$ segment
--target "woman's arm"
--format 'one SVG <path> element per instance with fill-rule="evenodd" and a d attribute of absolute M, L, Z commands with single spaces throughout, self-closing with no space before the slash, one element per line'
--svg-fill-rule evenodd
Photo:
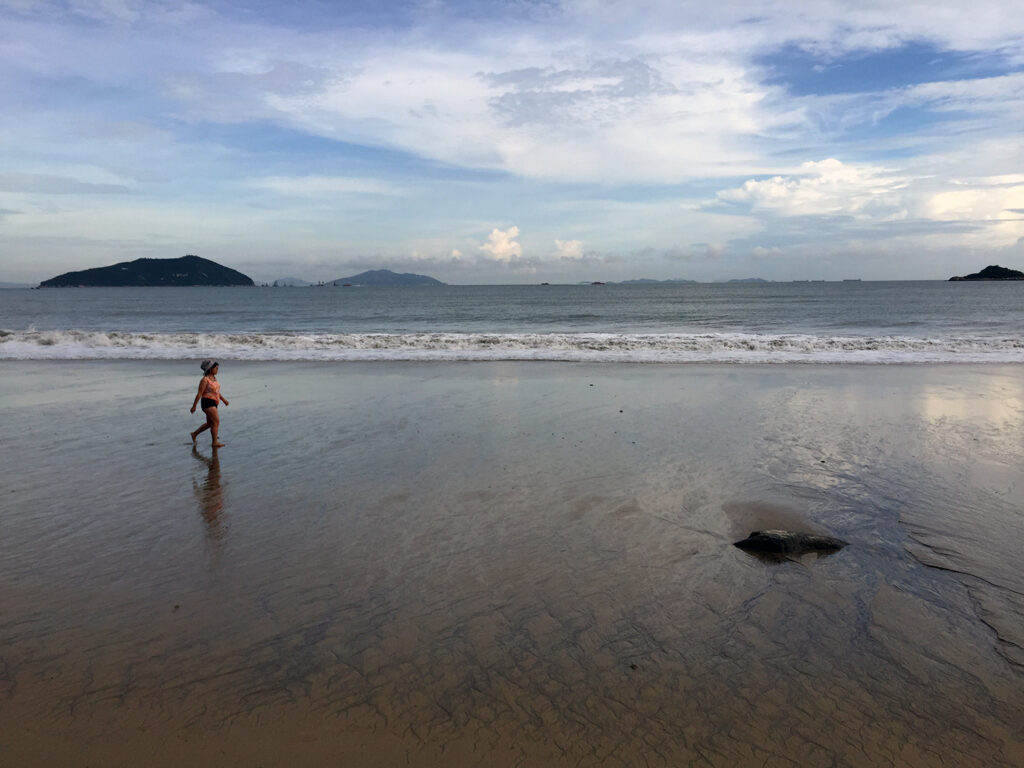
<path fill-rule="evenodd" d="M 201 396 L 205 388 L 205 378 L 200 381 L 197 393 L 192 406 L 189 412 L 194 413 Z"/>
<path fill-rule="evenodd" d="M 229 403 L 227 399 L 221 394 L 219 394 L 219 400 L 225 404 L 225 405 L 229 405 Z"/>

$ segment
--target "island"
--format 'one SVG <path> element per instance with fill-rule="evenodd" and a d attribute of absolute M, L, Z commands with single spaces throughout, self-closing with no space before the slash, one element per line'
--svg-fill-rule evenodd
<path fill-rule="evenodd" d="M 982 281 L 1005 280 L 1024 280 L 1024 272 L 991 264 L 979 272 L 961 276 L 952 276 L 948 281 Z"/>
<path fill-rule="evenodd" d="M 328 282 L 329 285 L 339 286 L 441 286 L 446 284 L 429 276 L 407 273 L 399 274 L 387 269 L 369 270 L 356 275 L 336 279 Z"/>
<path fill-rule="evenodd" d="M 243 273 L 195 255 L 187 255 L 179 258 L 162 259 L 142 258 L 129 262 L 123 262 L 108 266 L 64 273 L 40 283 L 40 287 L 178 287 L 201 286 L 254 286 L 253 280 Z"/>

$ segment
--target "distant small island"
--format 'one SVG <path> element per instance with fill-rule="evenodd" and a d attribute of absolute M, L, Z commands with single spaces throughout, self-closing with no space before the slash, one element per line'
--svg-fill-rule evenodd
<path fill-rule="evenodd" d="M 276 279 L 269 287 L 359 287 L 400 286 L 442 286 L 446 284 L 432 277 L 409 273 L 400 274 L 386 269 L 371 270 L 347 277 L 343 277 L 328 281 L 313 282 L 294 277 L 284 277 Z"/>
<path fill-rule="evenodd" d="M 432 277 L 410 273 L 399 274 L 387 269 L 370 270 L 352 276 L 339 278 L 331 281 L 327 284 L 337 286 L 409 286 L 444 285 L 446 284 Z"/>
<path fill-rule="evenodd" d="M 163 259 L 142 258 L 129 262 L 123 262 L 108 266 L 65 273 L 39 283 L 41 287 L 180 287 L 203 286 L 254 286 L 253 280 L 243 273 L 192 254 L 177 258 Z"/>
<path fill-rule="evenodd" d="M 1024 280 L 1024 272 L 995 265 L 991 265 L 978 272 L 963 276 L 952 276 L 948 281 L 980 281 L 1003 280 Z"/>

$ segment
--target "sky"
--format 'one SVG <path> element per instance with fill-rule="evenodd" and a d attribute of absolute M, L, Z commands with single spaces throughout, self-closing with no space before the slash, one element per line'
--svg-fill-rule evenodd
<path fill-rule="evenodd" d="M 630 279 L 943 279 L 994 264 L 1024 269 L 1024 19 L 1019 0 L 857 0 L 500 0 L 381 0 L 358 2 L 251 0 L 0 0 L 0 281 L 36 283 L 57 274 L 136 259 L 201 255 L 266 282 L 285 277 L 326 281 L 377 268 L 429 275 L 452 284 L 614 281 Z"/>

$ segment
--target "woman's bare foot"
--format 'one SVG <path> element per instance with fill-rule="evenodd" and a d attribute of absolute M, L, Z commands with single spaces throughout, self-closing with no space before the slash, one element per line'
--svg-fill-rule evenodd
<path fill-rule="evenodd" d="M 194 446 L 196 443 L 197 436 L 196 432 L 190 432 L 190 436 L 193 444 Z"/>
<path fill-rule="evenodd" d="M 212 447 L 216 448 L 223 447 L 226 445 L 225 444 L 221 442 L 213 442 Z"/>

